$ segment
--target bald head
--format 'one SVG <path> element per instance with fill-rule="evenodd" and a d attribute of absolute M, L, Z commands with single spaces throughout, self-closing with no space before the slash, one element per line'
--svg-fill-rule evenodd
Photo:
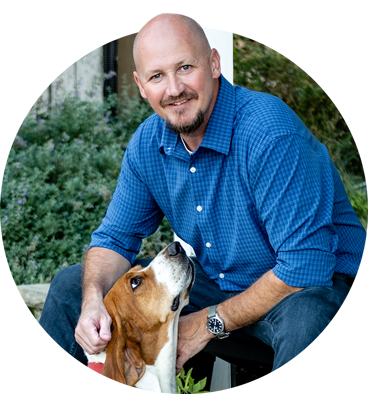
<path fill-rule="evenodd" d="M 133 74 L 140 91 L 141 96 L 148 101 L 155 112 L 165 121 L 168 128 L 177 133 L 185 135 L 195 134 L 202 138 L 216 100 L 220 84 L 219 79 L 221 75 L 220 55 L 215 48 L 211 49 L 202 28 L 192 19 L 182 15 L 172 14 L 161 14 L 149 21 L 139 32 L 134 43 L 134 57 L 136 69 Z"/>
<path fill-rule="evenodd" d="M 142 57 L 142 51 L 144 54 L 144 48 L 147 38 L 155 37 L 158 40 L 165 40 L 165 37 L 176 35 L 180 36 L 184 40 L 190 40 L 195 50 L 198 50 L 202 53 L 206 53 L 210 54 L 211 49 L 205 33 L 199 24 L 194 20 L 186 16 L 177 14 L 160 14 L 152 19 L 140 30 L 135 39 L 133 47 L 133 55 L 136 68 L 137 70 Z"/>

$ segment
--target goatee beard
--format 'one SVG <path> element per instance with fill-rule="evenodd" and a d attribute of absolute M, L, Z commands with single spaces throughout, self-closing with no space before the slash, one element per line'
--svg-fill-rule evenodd
<path fill-rule="evenodd" d="M 202 111 L 198 110 L 195 117 L 192 122 L 186 125 L 174 124 L 172 123 L 168 120 L 166 120 L 166 126 L 172 131 L 180 135 L 188 136 L 189 135 L 195 132 L 204 122 L 204 115 Z"/>

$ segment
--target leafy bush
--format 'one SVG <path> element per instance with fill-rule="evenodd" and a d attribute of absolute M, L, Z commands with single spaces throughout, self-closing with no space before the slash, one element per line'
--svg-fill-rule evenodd
<path fill-rule="evenodd" d="M 365 164 L 368 159 L 368 91 L 367 62 L 364 60 L 367 54 L 367 47 L 364 45 L 355 64 L 355 72 L 333 73 L 334 66 L 331 60 L 321 58 L 321 47 L 314 44 L 307 38 L 302 38 L 296 43 L 291 40 L 278 46 L 274 46 L 257 41 L 249 42 L 249 31 L 244 28 L 234 28 L 234 67 L 235 83 L 251 89 L 269 93 L 279 97 L 294 110 L 316 137 L 327 146 L 334 161 L 339 163 L 351 173 L 368 178 L 368 168 Z"/>
<path fill-rule="evenodd" d="M 49 108 L 46 112 L 35 106 L 26 117 L 16 137 L 10 153 L 5 171 L 1 199 L 1 224 L 6 254 L 14 280 L 18 284 L 49 282 L 56 273 L 64 267 L 80 262 L 89 243 L 91 234 L 99 225 L 104 216 L 116 185 L 126 144 L 137 127 L 152 111 L 144 101 L 137 97 L 130 99 L 124 90 L 122 100 L 113 95 L 103 104 L 84 102 L 77 97 L 69 96 L 62 102 Z M 166 219 L 164 220 L 157 233 L 145 241 L 140 256 L 147 257 L 158 251 L 172 239 L 172 233 Z M 116 115 L 112 116 L 111 108 L 115 108 Z"/>

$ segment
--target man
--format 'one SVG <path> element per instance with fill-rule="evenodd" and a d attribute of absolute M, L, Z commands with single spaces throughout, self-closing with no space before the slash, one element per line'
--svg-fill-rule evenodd
<path fill-rule="evenodd" d="M 82 307 L 80 311 L 80 267 L 74 266 L 61 272 L 53 281 L 41 320 L 43 326 L 57 342 L 78 359 L 83 360 L 82 348 L 90 354 L 98 353 L 106 348 L 111 336 L 110 328 L 111 320 L 103 304 L 103 298 L 118 278 L 130 268 L 140 247 L 141 239 L 154 232 L 165 214 L 177 235 L 194 247 L 197 258 L 197 276 L 186 315 L 181 317 L 179 324 L 177 371 L 216 335 L 237 337 L 255 335 L 275 349 L 274 370 L 294 357 L 313 341 L 332 319 L 349 291 L 348 278 L 356 275 L 364 247 L 365 233 L 348 200 L 340 179 L 325 147 L 316 140 L 296 115 L 280 100 L 272 96 L 231 86 L 221 74 L 220 57 L 215 48 L 211 50 L 202 29 L 195 21 L 181 15 L 163 14 L 152 19 L 139 32 L 134 45 L 135 72 L 134 77 L 143 98 L 147 99 L 156 113 L 141 125 L 133 137 L 125 154 L 117 188 L 105 218 L 93 236 L 85 264 Z M 52 321 L 52 314 L 58 315 L 58 328 Z M 69 338 L 76 325 L 74 341 Z M 215 325 L 207 324 L 208 316 Z M 216 326 L 223 323 L 216 334 Z"/>

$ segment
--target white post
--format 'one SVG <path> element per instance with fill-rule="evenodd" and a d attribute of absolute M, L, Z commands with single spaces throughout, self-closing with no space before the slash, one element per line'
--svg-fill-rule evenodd
<path fill-rule="evenodd" d="M 210 388 L 210 392 L 225 390 L 231 388 L 231 364 L 217 357 L 216 357 L 213 368 Z"/>

